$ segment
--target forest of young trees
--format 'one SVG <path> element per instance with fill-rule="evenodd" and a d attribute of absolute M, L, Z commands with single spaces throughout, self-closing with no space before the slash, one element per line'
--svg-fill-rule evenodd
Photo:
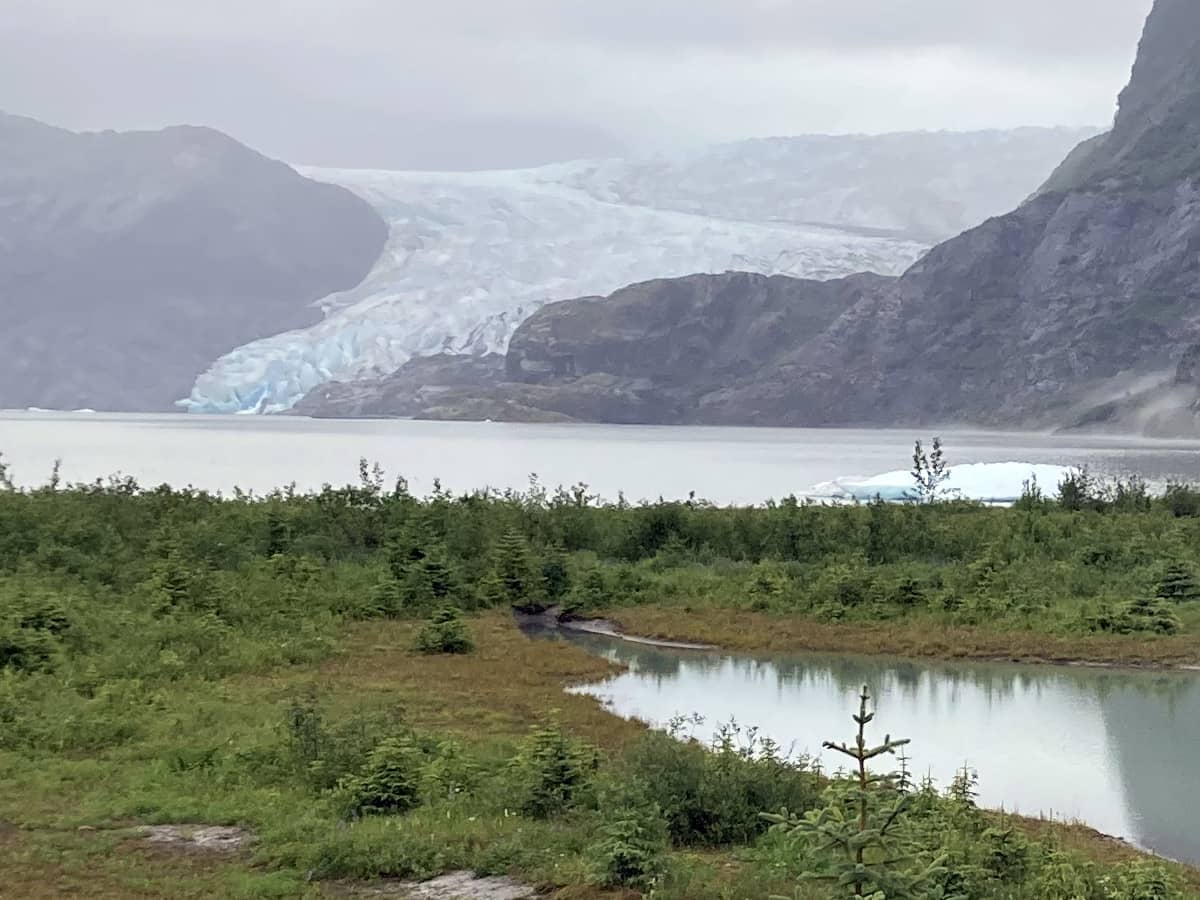
<path fill-rule="evenodd" d="M 619 748 L 592 744 L 551 716 L 533 716 L 525 739 L 497 745 L 454 726 L 455 709 L 442 710 L 443 726 L 414 725 L 401 713 L 351 714 L 312 695 L 246 688 L 246 677 L 306 671 L 346 654 L 346 630 L 361 622 L 398 623 L 417 666 L 461 666 L 483 691 L 499 640 L 509 656 L 531 652 L 479 625 L 489 610 L 558 608 L 581 615 L 645 605 L 719 608 L 832 623 L 924 621 L 1058 635 L 1103 634 L 1155 641 L 1192 633 L 1200 622 L 1200 492 L 1179 485 L 1153 498 L 1135 481 L 1104 490 L 1083 474 L 1049 500 L 1032 488 L 1012 509 L 994 509 L 962 501 L 822 506 L 786 499 L 756 507 L 722 508 L 697 500 L 643 504 L 598 501 L 585 487 L 454 496 L 438 488 L 421 498 L 364 464 L 359 484 L 311 493 L 218 496 L 120 480 L 18 491 L 0 468 L 0 776 L 14 786 L 0 817 L 17 820 L 59 771 L 87 781 L 104 816 L 151 819 L 211 808 L 266 832 L 260 860 L 296 892 L 299 877 L 427 876 L 454 865 L 521 875 L 550 884 L 653 891 L 656 897 L 764 897 L 793 882 L 800 897 L 1146 900 L 1189 896 L 1185 873 L 1148 861 L 1088 860 L 1047 833 L 975 808 L 970 776 L 944 788 L 914 783 L 886 741 L 852 782 L 835 778 L 731 728 L 707 748 L 652 733 Z M 736 883 L 696 875 L 700 850 L 736 854 Z M 519 837 L 482 839 L 480 828 L 508 828 L 512 816 L 525 823 Z M 255 736 L 235 751 L 211 738 L 240 729 Z M 410 689 L 437 695 L 437 679 Z M 583 862 L 562 869 L 563 853 Z"/>

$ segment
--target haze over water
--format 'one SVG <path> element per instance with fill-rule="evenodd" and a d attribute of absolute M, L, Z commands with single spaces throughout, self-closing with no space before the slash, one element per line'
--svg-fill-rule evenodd
<path fill-rule="evenodd" d="M 235 487 L 262 492 L 294 482 L 301 490 L 356 482 L 359 458 L 380 463 L 390 479 L 403 474 L 417 493 L 428 492 L 436 478 L 455 492 L 483 488 L 525 488 L 532 473 L 548 487 L 584 482 L 606 499 L 683 499 L 691 493 L 720 504 L 753 503 L 811 491 L 814 486 L 844 476 L 868 476 L 909 467 L 914 439 L 929 439 L 937 431 L 678 427 L 430 422 L 399 420 L 317 420 L 289 417 L 87 414 L 0 412 L 0 449 L 22 485 L 45 482 L 55 459 L 61 459 L 65 481 L 90 481 L 120 472 L 146 485 L 169 484 L 229 492 Z M 1138 474 L 1152 482 L 1200 479 L 1200 442 L 942 430 L 949 464 L 1011 461 L 1088 466 L 1105 475 Z"/>

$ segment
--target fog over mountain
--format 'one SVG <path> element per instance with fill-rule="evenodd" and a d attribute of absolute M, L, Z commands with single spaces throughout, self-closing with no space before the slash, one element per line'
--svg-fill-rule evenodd
<path fill-rule="evenodd" d="M 605 3 L 552 0 L 411 0 L 401 3 L 378 0 L 211 0 L 205 3 L 139 0 L 6 0 L 0 22 L 0 107 L 73 128 L 156 128 L 185 122 L 217 127 L 270 156 L 308 165 L 434 170 L 523 167 L 586 157 L 626 156 L 757 136 L 1101 124 L 1110 120 L 1151 0 L 1014 0 L 1005 4 L 962 3 L 957 0 L 851 0 L 833 5 L 821 0 L 613 0 Z"/>

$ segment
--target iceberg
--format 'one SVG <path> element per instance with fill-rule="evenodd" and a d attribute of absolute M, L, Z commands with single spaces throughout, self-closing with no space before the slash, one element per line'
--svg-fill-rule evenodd
<path fill-rule="evenodd" d="M 1059 484 L 1068 476 L 1080 472 L 1076 467 L 1016 462 L 966 464 L 948 467 L 946 480 L 941 487 L 941 496 L 947 499 L 960 498 L 995 504 L 1013 503 L 1021 497 L 1027 484 L 1035 482 L 1046 497 L 1057 497 Z M 817 486 L 813 492 L 818 496 L 849 500 L 870 501 L 878 497 L 887 502 L 903 502 L 917 499 L 913 474 L 908 470 L 884 473 L 864 480 L 841 478 Z"/>

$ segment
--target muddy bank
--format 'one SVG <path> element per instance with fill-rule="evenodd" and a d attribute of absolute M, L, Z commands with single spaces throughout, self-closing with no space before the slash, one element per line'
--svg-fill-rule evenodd
<path fill-rule="evenodd" d="M 529 613 L 514 610 L 514 615 L 519 627 L 526 631 L 569 631 L 604 636 L 630 643 L 665 649 L 701 651 L 713 651 L 721 648 L 714 644 L 653 638 L 626 633 L 617 622 L 606 618 L 577 618 L 555 607 L 540 613 Z"/>

